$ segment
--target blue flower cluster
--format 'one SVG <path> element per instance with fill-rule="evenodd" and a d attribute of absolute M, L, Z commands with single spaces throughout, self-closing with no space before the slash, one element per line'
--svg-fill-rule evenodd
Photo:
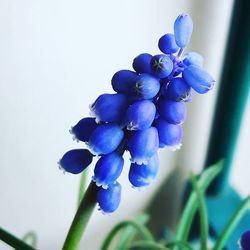
<path fill-rule="evenodd" d="M 133 64 L 134 71 L 128 70 L 121 70 L 115 73 L 111 81 L 112 87 L 116 93 L 100 95 L 90 107 L 92 117 L 83 118 L 72 128 L 71 132 L 77 140 L 85 142 L 89 149 L 78 149 L 67 152 L 60 161 L 60 165 L 65 171 L 76 174 L 84 170 L 92 161 L 93 156 L 100 156 L 95 166 L 93 180 L 99 188 L 97 200 L 101 209 L 108 214 L 115 211 L 119 205 L 121 196 L 121 186 L 117 181 L 122 171 L 124 163 L 123 154 L 125 150 L 129 151 L 131 158 L 131 162 L 128 179 L 134 187 L 145 187 L 152 183 L 157 175 L 159 164 L 157 152 L 159 148 L 167 147 L 172 150 L 180 149 L 183 133 L 182 125 L 186 117 L 186 103 L 189 102 L 192 89 L 197 92 L 202 94 L 212 89 L 215 81 L 206 71 L 202 69 L 203 59 L 201 55 L 195 52 L 190 52 L 182 55 L 184 49 L 189 42 L 193 28 L 193 23 L 191 17 L 185 13 L 177 17 L 174 24 L 174 34 L 165 34 L 159 40 L 158 46 L 162 53 L 154 56 L 147 53 L 140 54 L 134 59 Z"/>

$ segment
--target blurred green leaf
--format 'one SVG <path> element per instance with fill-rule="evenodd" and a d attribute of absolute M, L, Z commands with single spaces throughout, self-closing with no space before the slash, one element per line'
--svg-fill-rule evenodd
<path fill-rule="evenodd" d="M 193 220 L 196 211 L 198 207 L 198 203 L 197 198 L 195 191 L 192 191 L 186 204 L 179 223 L 176 234 L 176 240 L 179 241 L 186 241 L 188 237 Z M 216 176 L 220 173 L 223 168 L 224 164 L 224 160 L 220 160 L 220 161 L 210 167 L 203 172 L 200 177 L 198 181 L 198 188 L 202 191 L 200 192 L 205 192 L 205 191 Z"/>
<path fill-rule="evenodd" d="M 35 250 L 35 248 L 34 248 L 15 236 L 11 234 L 2 228 L 0 228 L 0 240 L 1 240 L 10 246 L 11 246 L 15 249 L 26 250 Z"/>
<path fill-rule="evenodd" d="M 140 224 L 135 221 L 123 221 L 115 226 L 108 235 L 102 245 L 101 250 L 107 250 L 111 249 L 109 247 L 111 243 L 114 238 L 120 231 L 128 226 L 131 226 L 136 229 L 137 233 L 145 240 L 152 241 L 154 241 L 154 239 L 152 235 L 146 227 Z"/>
<path fill-rule="evenodd" d="M 165 247 L 165 246 L 153 241 L 139 241 L 135 243 L 128 249 L 131 250 L 170 250 L 169 248 Z"/>
<path fill-rule="evenodd" d="M 137 232 L 135 228 L 129 225 L 123 231 L 120 239 L 117 246 L 116 245 L 116 250 L 126 250 L 129 243 L 135 236 Z M 136 216 L 135 220 L 138 224 L 142 224 L 143 225 L 147 223 L 149 219 L 149 215 L 147 214 L 140 214 Z"/>
<path fill-rule="evenodd" d="M 33 231 L 29 231 L 31 232 L 26 233 L 23 238 L 22 240 L 27 243 L 29 243 L 32 247 L 36 248 L 37 246 L 37 238 L 38 238 L 36 233 Z"/>
<path fill-rule="evenodd" d="M 208 238 L 208 224 L 207 211 L 204 197 L 204 193 L 202 192 L 198 186 L 198 183 L 196 178 L 194 174 L 192 172 L 191 174 L 191 181 L 194 192 L 195 191 L 197 198 L 198 206 L 199 210 L 200 224 L 200 235 L 201 233 L 200 240 L 201 250 L 207 250 Z"/>
<path fill-rule="evenodd" d="M 168 248 L 172 249 L 176 246 L 182 247 L 180 248 L 182 249 L 189 250 L 193 250 L 193 249 L 189 244 L 189 243 L 181 241 L 172 241 L 174 242 L 170 242 L 166 244 L 166 247 L 170 247 Z"/>
<path fill-rule="evenodd" d="M 234 214 L 224 229 L 221 235 L 218 240 L 217 240 L 213 249 L 214 250 L 222 250 L 224 247 L 230 235 L 233 231 L 246 212 L 249 208 L 250 200 L 250 196 L 248 196 L 242 203 L 235 213 Z"/>

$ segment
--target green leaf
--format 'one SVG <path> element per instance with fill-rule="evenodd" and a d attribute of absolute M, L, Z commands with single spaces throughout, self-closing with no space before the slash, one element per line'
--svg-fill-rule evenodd
<path fill-rule="evenodd" d="M 202 193 L 199 187 L 198 188 L 198 183 L 194 174 L 192 172 L 191 175 L 191 181 L 194 191 L 196 192 L 198 205 L 199 210 L 200 224 L 201 237 L 200 238 L 201 246 L 201 250 L 207 250 L 208 231 L 208 222 L 207 213 L 204 196 L 203 191 Z"/>
<path fill-rule="evenodd" d="M 153 241 L 140 241 L 138 242 L 137 242 L 130 247 L 129 250 L 170 250 L 169 248 L 165 247 L 165 246 Z"/>
<path fill-rule="evenodd" d="M 108 235 L 104 241 L 102 246 L 101 249 L 102 250 L 107 250 L 111 249 L 109 247 L 111 243 L 114 238 L 120 231 L 128 226 L 131 226 L 136 229 L 137 233 L 139 233 L 142 238 L 149 241 L 153 241 L 154 239 L 152 235 L 146 227 L 140 224 L 135 221 L 123 221 L 115 226 Z"/>
<path fill-rule="evenodd" d="M 250 200 L 250 196 L 248 196 L 241 204 L 240 206 L 231 218 L 228 223 L 225 227 L 221 235 L 215 244 L 213 250 L 219 250 L 223 249 L 227 241 L 234 229 L 238 223 L 242 218 L 246 212 L 249 208 Z"/>
<path fill-rule="evenodd" d="M 19 239 L 15 236 L 4 230 L 5 229 L 0 228 L 0 240 L 1 240 L 10 246 L 11 246 L 16 249 L 27 250 L 34 250 L 36 249 L 27 244 L 23 241 Z"/>
<path fill-rule="evenodd" d="M 119 241 L 117 247 L 116 245 L 116 250 L 126 250 L 128 245 L 132 240 L 135 236 L 137 232 L 135 228 L 134 227 L 129 225 L 123 231 L 121 235 L 121 237 Z M 142 224 L 143 225 L 147 223 L 149 219 L 149 215 L 147 214 L 138 214 L 140 215 L 136 216 L 135 220 L 138 224 Z"/>
<path fill-rule="evenodd" d="M 197 197 L 194 191 L 192 191 L 186 204 L 180 220 L 179 225 L 177 229 L 176 238 L 177 241 L 186 241 L 188 237 L 195 213 L 198 207 Z M 202 192 L 206 192 L 205 191 L 214 179 L 221 171 L 224 165 L 224 160 L 220 160 L 220 161 L 205 170 L 201 175 L 198 181 L 198 186 L 201 191 Z"/>

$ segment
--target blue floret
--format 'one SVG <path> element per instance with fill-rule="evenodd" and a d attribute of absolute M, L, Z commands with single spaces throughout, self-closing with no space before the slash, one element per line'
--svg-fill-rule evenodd
<path fill-rule="evenodd" d="M 70 132 L 74 135 L 75 139 L 85 142 L 86 142 L 89 140 L 90 136 L 95 129 L 96 129 L 98 125 L 95 120 L 95 118 L 92 118 L 88 117 L 80 120 L 76 125 L 71 128 Z"/>
<path fill-rule="evenodd" d="M 213 88 L 215 82 L 213 78 L 204 70 L 199 67 L 194 65 L 191 65 L 186 68 L 185 69 L 183 73 L 183 77 L 187 83 L 191 87 L 197 92 L 201 94 L 207 93 L 207 92 Z"/>
<path fill-rule="evenodd" d="M 136 80 L 134 86 L 133 86 L 136 97 L 137 96 L 141 99 L 151 99 L 155 97 L 159 91 L 160 89 L 160 84 L 159 80 L 155 77 L 149 74 L 144 73 L 140 75 L 139 75 Z"/>
<path fill-rule="evenodd" d="M 173 63 L 169 56 L 162 54 L 158 55 L 156 55 L 152 57 L 151 62 L 151 68 L 154 75 L 160 78 L 164 78 L 169 76 L 173 69 Z"/>
<path fill-rule="evenodd" d="M 158 45 L 159 49 L 164 53 L 167 54 L 171 54 L 177 52 L 179 48 L 178 47 L 176 43 L 175 38 L 173 34 L 168 34 L 170 33 L 163 35 L 159 40 Z"/>
<path fill-rule="evenodd" d="M 134 72 L 129 70 L 121 70 L 117 72 L 116 72 L 112 78 L 111 83 L 114 91 L 115 91 L 118 93 L 130 93 L 130 91 L 138 75 Z"/>
<path fill-rule="evenodd" d="M 149 159 L 147 164 L 142 164 L 140 165 L 136 163 L 131 163 L 130 169 L 129 172 L 129 180 L 131 184 L 135 187 L 144 187 L 149 185 L 154 181 L 157 176 L 158 171 L 159 167 L 159 161 L 157 153 L 156 153 Z"/>
<path fill-rule="evenodd" d="M 168 122 L 168 123 L 175 124 L 181 124 L 185 121 L 187 112 L 185 103 L 181 102 L 178 102 L 165 99 L 161 99 L 158 104 L 157 108 L 161 118 L 162 118 Z"/>
<path fill-rule="evenodd" d="M 193 28 L 193 23 L 191 17 L 187 14 L 180 14 L 175 21 L 174 26 L 174 32 L 176 43 L 180 48 L 183 48 L 187 46 L 190 40 L 192 34 Z"/>
<path fill-rule="evenodd" d="M 133 64 L 133 66 L 134 70 L 138 73 L 148 73 L 148 74 L 152 73 L 151 70 L 150 62 L 151 62 L 152 57 L 153 56 L 147 53 L 144 53 L 139 55 L 134 59 Z"/>
<path fill-rule="evenodd" d="M 128 101 L 128 97 L 124 94 L 102 94 L 104 95 L 100 95 L 91 107 L 91 114 L 95 116 L 97 122 L 108 122 L 112 123 L 115 122 L 120 123 L 122 122 L 124 117 L 124 113 L 127 109 L 129 104 Z"/>
<path fill-rule="evenodd" d="M 187 84 L 183 78 L 176 77 L 171 80 L 168 85 L 164 91 L 163 95 L 168 99 L 175 101 L 182 101 L 186 102 L 190 101 L 191 87 Z"/>
<path fill-rule="evenodd" d="M 159 141 L 157 129 L 155 127 L 151 127 L 146 129 L 138 131 L 133 132 L 133 134 L 129 140 L 127 145 L 131 156 L 131 162 L 133 162 L 139 164 L 147 164 L 149 159 L 156 153 L 159 146 Z"/>
<path fill-rule="evenodd" d="M 94 170 L 94 174 L 93 181 L 95 181 L 98 186 L 102 186 L 103 188 L 107 188 L 109 185 L 114 183 L 120 175 L 122 171 L 124 163 L 124 160 L 121 155 L 115 152 L 108 154 L 101 157 L 97 162 Z"/>
<path fill-rule="evenodd" d="M 80 173 L 91 164 L 93 157 L 93 156 L 90 151 L 89 151 L 86 149 L 73 149 L 75 150 L 71 150 L 65 153 L 62 158 L 59 162 L 60 167 L 65 171 L 73 174 L 77 174 Z"/>
<path fill-rule="evenodd" d="M 150 101 L 146 100 L 142 100 L 136 102 L 129 107 L 127 111 L 127 118 L 126 116 L 127 128 L 129 130 L 143 130 L 149 127 L 150 127 L 154 120 L 156 112 L 156 109 L 154 103 Z"/>
<path fill-rule="evenodd" d="M 111 213 L 115 211 L 118 207 L 120 203 L 121 197 L 121 186 L 117 181 L 116 183 L 109 185 L 107 189 L 102 188 L 100 189 L 99 190 L 97 194 L 97 201 L 99 205 L 101 210 L 105 213 Z"/>
<path fill-rule="evenodd" d="M 98 126 L 92 133 L 88 142 L 88 145 L 92 153 L 96 155 L 103 155 L 108 154 L 116 150 L 119 145 L 121 142 L 124 136 L 124 132 L 123 131 L 118 125 L 114 124 L 105 124 Z"/>
<path fill-rule="evenodd" d="M 163 119 L 159 118 L 155 123 L 155 125 L 158 131 L 159 139 L 161 147 L 167 146 L 167 148 L 173 151 L 174 151 L 181 148 L 182 142 L 183 132 L 182 125 L 177 124 L 171 124 L 166 121 Z"/>

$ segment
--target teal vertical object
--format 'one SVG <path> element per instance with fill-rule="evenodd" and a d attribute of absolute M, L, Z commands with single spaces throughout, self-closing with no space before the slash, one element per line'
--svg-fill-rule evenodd
<path fill-rule="evenodd" d="M 234 4 L 231 24 L 226 52 L 224 62 L 224 66 L 220 83 L 215 112 L 205 166 L 208 166 L 223 158 L 225 159 L 225 166 L 223 171 L 219 177 L 215 181 L 208 191 L 209 194 L 217 194 L 227 187 L 228 183 L 228 178 L 232 164 L 233 158 L 237 143 L 244 111 L 250 90 L 250 0 L 236 0 Z"/>
<path fill-rule="evenodd" d="M 223 158 L 225 162 L 224 168 L 222 172 L 210 187 L 207 193 L 206 201 L 208 210 L 210 231 L 216 239 L 222 233 L 224 228 L 234 213 L 240 206 L 242 202 L 241 196 L 229 184 L 229 177 L 234 155 L 236 148 L 245 109 L 250 90 L 250 0 L 235 0 L 227 47 L 224 62 L 224 66 L 219 89 L 210 139 L 205 166 L 208 166 Z M 249 229 L 250 225 L 250 211 L 248 211 L 240 221 L 227 241 L 225 249 L 230 250 L 238 249 L 237 242 L 243 232 Z"/>

